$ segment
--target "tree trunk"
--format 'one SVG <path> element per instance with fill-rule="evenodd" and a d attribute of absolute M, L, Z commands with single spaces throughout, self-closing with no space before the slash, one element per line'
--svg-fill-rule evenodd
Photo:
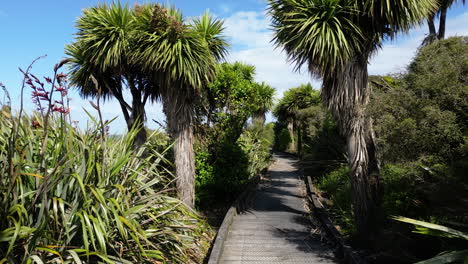
<path fill-rule="evenodd" d="M 434 20 L 435 14 L 433 14 L 427 19 L 429 30 L 429 35 L 423 40 L 422 45 L 423 47 L 432 43 L 438 38 L 435 26 Z"/>
<path fill-rule="evenodd" d="M 262 125 L 262 127 L 265 123 L 266 119 L 265 114 L 264 112 L 259 112 L 261 113 L 256 113 L 254 114 L 252 120 L 253 118 L 253 123 L 255 124 L 257 123 Z"/>
<path fill-rule="evenodd" d="M 135 148 L 139 148 L 141 146 L 146 142 L 147 138 L 147 134 L 146 130 L 144 126 L 145 118 L 145 111 L 143 102 L 138 104 L 135 100 L 132 104 L 131 112 L 129 115 L 127 108 L 124 103 L 120 102 L 121 109 L 129 131 L 134 128 L 139 129 L 134 139 L 133 145 Z"/>
<path fill-rule="evenodd" d="M 193 146 L 194 139 L 193 132 L 193 107 L 191 103 L 184 99 L 178 98 L 179 100 L 172 98 L 164 98 L 164 109 L 167 119 L 169 132 L 175 142 L 173 147 L 175 163 L 175 168 L 176 184 L 179 198 L 189 207 L 194 208 L 195 204 L 195 156 Z"/>
<path fill-rule="evenodd" d="M 371 87 L 368 84 L 367 55 L 363 54 L 346 65 L 343 70 L 324 80 L 322 95 L 329 108 L 333 114 L 339 125 L 342 134 L 346 137 L 348 154 L 348 162 L 350 170 L 350 177 L 352 192 L 353 208 L 358 235 L 362 243 L 368 246 L 374 240 L 378 233 L 380 225 L 381 215 L 381 200 L 382 194 L 379 162 L 377 158 L 375 139 L 372 125 L 372 121 L 370 117 L 366 115 L 366 108 L 368 104 L 371 91 Z"/>
<path fill-rule="evenodd" d="M 437 38 L 440 40 L 444 39 L 445 38 L 446 22 L 446 16 L 448 7 L 447 3 L 444 3 L 442 7 L 441 7 L 439 23 L 439 30 Z"/>
<path fill-rule="evenodd" d="M 132 101 L 131 112 L 130 116 L 127 121 L 127 126 L 129 131 L 132 129 L 137 129 L 138 131 L 134 138 L 133 147 L 138 148 L 142 146 L 147 140 L 147 135 L 146 130 L 144 126 L 145 122 L 145 103 L 142 97 L 142 91 L 143 87 L 137 87 L 137 80 L 135 80 L 133 75 L 128 75 L 130 76 L 126 76 L 132 97 Z M 121 107 L 124 108 L 124 107 L 121 103 Z"/>
<path fill-rule="evenodd" d="M 287 148 L 287 152 L 294 153 L 296 152 L 295 146 L 296 146 L 295 142 L 294 127 L 294 123 L 293 121 L 289 121 L 287 127 L 287 128 L 289 132 L 290 140 L 289 144 Z"/>
<path fill-rule="evenodd" d="M 437 33 L 434 20 L 435 20 L 436 13 L 434 13 L 430 15 L 427 20 L 428 23 L 429 33 L 424 39 L 421 45 L 422 46 L 426 46 L 434 42 L 435 40 L 440 39 L 438 33 Z M 439 28 L 442 28 L 442 24 L 444 28 L 443 31 L 445 31 L 445 16 L 444 14 L 444 18 L 442 22 L 442 16 L 440 23 Z"/>
<path fill-rule="evenodd" d="M 302 126 L 303 125 L 299 124 L 295 127 L 297 127 L 297 152 L 299 156 L 301 156 L 302 150 L 302 134 L 303 134 L 302 130 Z"/>
<path fill-rule="evenodd" d="M 429 35 L 434 36 L 435 36 L 437 32 L 436 31 L 434 21 L 435 14 L 431 15 L 428 19 Z"/>
<path fill-rule="evenodd" d="M 372 129 L 372 122 L 369 118 L 363 117 L 358 117 L 355 121 L 354 129 L 348 133 L 346 138 L 348 151 L 348 162 L 350 169 L 350 177 L 351 181 L 354 210 L 356 225 L 360 239 L 365 245 L 369 245 L 376 238 L 380 223 L 381 213 L 380 202 L 381 204 L 381 196 L 379 170 L 379 164 L 376 153 L 376 149 L 374 133 Z"/>
<path fill-rule="evenodd" d="M 147 138 L 147 134 L 146 130 L 144 126 L 145 120 L 145 110 L 144 106 L 145 105 L 140 102 L 136 102 L 134 98 L 134 102 L 132 105 L 132 109 L 130 119 L 128 123 L 127 124 L 129 131 L 133 128 L 138 130 L 133 143 L 134 148 L 138 148 L 140 147 L 146 142 Z"/>

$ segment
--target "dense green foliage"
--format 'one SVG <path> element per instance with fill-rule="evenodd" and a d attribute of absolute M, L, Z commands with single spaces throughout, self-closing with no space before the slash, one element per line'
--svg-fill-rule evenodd
<path fill-rule="evenodd" d="M 272 143 L 265 134 L 273 134 L 272 124 L 268 124 L 265 128 L 255 128 L 247 129 L 235 143 L 224 144 L 216 146 L 210 153 L 202 149 L 198 151 L 196 156 L 197 164 L 196 191 L 198 205 L 204 208 L 210 205 L 220 205 L 231 202 L 244 188 L 249 181 L 267 167 L 270 161 Z"/>
<path fill-rule="evenodd" d="M 279 151 L 289 151 L 297 154 L 301 156 L 303 165 L 308 169 L 321 170 L 334 166 L 338 163 L 342 163 L 345 159 L 344 140 L 340 135 L 336 123 L 330 114 L 321 102 L 320 94 L 318 90 L 314 90 L 310 84 L 307 84 L 287 90 L 275 107 L 274 113 L 277 118 L 275 126 L 276 135 L 275 142 L 275 148 Z M 288 130 L 288 124 L 292 126 L 292 134 Z M 292 147 L 288 144 L 296 144 Z"/>
<path fill-rule="evenodd" d="M 436 167 L 439 174 L 456 175 L 462 176 L 468 168 L 466 147 L 468 134 L 468 42 L 466 37 L 457 37 L 435 43 L 421 49 L 413 62 L 409 65 L 408 73 L 396 78 L 384 77 L 377 78 L 373 83 L 376 88 L 371 109 L 371 115 L 375 118 L 376 130 L 381 145 L 383 160 L 388 163 L 398 163 L 410 161 L 416 161 L 429 168 Z"/>
<path fill-rule="evenodd" d="M 173 177 L 164 153 L 148 147 L 141 148 L 138 152 L 134 152 L 132 145 L 136 132 L 131 130 L 126 136 L 110 137 L 103 135 L 99 120 L 84 132 L 70 125 L 61 115 L 44 116 L 38 112 L 31 117 L 23 115 L 20 119 L 3 110 L 0 114 L 0 210 L 0 246 L 1 262 L 16 263 L 47 263 L 51 262 L 74 263 L 120 262 L 125 263 L 150 263 L 159 262 L 179 263 L 200 262 L 209 246 L 211 231 L 199 217 L 174 197 L 175 193 L 170 187 Z"/>
<path fill-rule="evenodd" d="M 204 129 L 209 135 L 210 140 L 221 142 L 225 142 L 234 143 L 239 138 L 248 119 L 260 110 L 266 108 L 264 101 L 272 98 L 273 94 L 266 96 L 262 93 L 264 90 L 262 86 L 254 82 L 255 67 L 251 65 L 236 62 L 231 64 L 227 63 L 220 64 L 219 71 L 215 80 L 209 84 L 205 92 L 205 100 L 199 104 L 197 116 L 199 125 L 198 129 Z"/>
<path fill-rule="evenodd" d="M 468 168 L 468 132 L 467 128 L 468 94 L 468 41 L 466 37 L 456 37 L 436 42 L 420 49 L 406 73 L 395 76 L 376 76 L 371 78 L 371 83 L 374 89 L 369 110 L 374 122 L 382 164 L 382 176 L 385 190 L 383 200 L 384 215 L 402 215 L 431 222 L 443 223 L 449 226 L 454 222 L 461 223 L 458 227 L 465 231 L 464 225 L 468 223 L 467 205 L 465 200 L 459 198 L 468 196 L 468 179 L 466 175 Z M 431 257 L 433 253 L 449 249 L 466 248 L 466 244 L 456 240 L 438 239 L 429 240 L 409 233 L 409 229 L 391 221 L 384 223 L 386 237 L 397 241 L 400 246 L 390 245 L 386 243 L 376 243 L 375 247 L 397 261 L 405 263 Z M 323 191 L 323 195 L 331 200 L 331 212 L 336 216 L 335 220 L 347 234 L 353 234 L 355 229 L 350 202 L 351 197 L 347 170 L 341 167 L 318 178 L 318 187 Z M 421 243 L 432 250 L 409 245 Z"/>
<path fill-rule="evenodd" d="M 424 156 L 433 156 L 444 161 L 452 161 L 466 159 L 463 149 L 468 131 L 468 91 L 467 87 L 468 79 L 468 47 L 466 38 L 451 38 L 445 41 L 437 42 L 421 49 L 418 55 L 410 65 L 407 74 L 395 78 L 387 77 L 376 78 L 373 82 L 375 89 L 371 110 L 372 114 L 375 118 L 376 130 L 382 145 L 382 153 L 384 160 L 394 162 L 410 160 L 415 160 Z"/>
<path fill-rule="evenodd" d="M 294 153 L 298 152 L 300 154 L 302 145 L 302 141 L 305 135 L 307 135 L 306 130 L 310 129 L 314 125 L 309 118 L 317 118 L 313 112 L 319 109 L 320 99 L 319 91 L 313 89 L 310 84 L 304 84 L 286 91 L 281 99 L 276 105 L 273 112 L 278 121 L 276 127 L 275 126 L 277 136 L 275 142 L 276 146 L 275 146 L 278 151 L 285 151 Z"/>
<path fill-rule="evenodd" d="M 197 119 L 196 134 L 199 142 L 196 150 L 197 170 L 196 186 L 197 202 L 202 207 L 215 203 L 225 203 L 236 197 L 250 179 L 255 176 L 266 167 L 270 159 L 270 151 L 273 140 L 272 125 L 265 125 L 261 122 L 257 122 L 247 125 L 249 118 L 266 112 L 272 100 L 274 90 L 266 85 L 253 82 L 255 70 L 253 66 L 237 62 L 232 64 L 225 63 L 221 64 L 217 78 L 210 84 L 205 92 L 205 101 L 200 102 L 197 112 Z"/>
<path fill-rule="evenodd" d="M 280 151 L 286 151 L 292 140 L 290 134 L 288 130 L 285 126 L 284 124 L 276 123 L 275 126 L 275 130 L 277 131 L 275 134 L 275 150 Z"/>

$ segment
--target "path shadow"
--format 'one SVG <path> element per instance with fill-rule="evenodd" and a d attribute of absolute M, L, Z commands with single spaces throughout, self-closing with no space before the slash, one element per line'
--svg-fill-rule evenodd
<path fill-rule="evenodd" d="M 301 252 L 313 254 L 320 258 L 338 263 L 339 259 L 335 256 L 335 252 L 325 243 L 318 238 L 311 235 L 310 231 L 299 231 L 292 229 L 277 229 L 273 231 L 273 235 L 278 238 L 280 238 L 289 244 L 293 245 L 295 249 Z"/>
<path fill-rule="evenodd" d="M 241 214 L 250 214 L 256 217 L 247 217 L 244 219 L 252 219 L 268 226 L 268 230 L 273 238 L 278 238 L 290 247 L 295 249 L 299 252 L 308 253 L 327 263 L 339 263 L 335 256 L 332 248 L 323 243 L 322 237 L 311 232 L 315 228 L 308 218 L 308 214 L 304 207 L 304 194 L 299 188 L 305 187 L 302 182 L 299 176 L 299 171 L 290 167 L 298 168 L 298 160 L 287 154 L 275 154 L 275 158 L 284 160 L 268 172 L 269 176 L 259 184 L 255 191 L 247 197 Z M 283 168 L 281 164 L 285 165 Z"/>

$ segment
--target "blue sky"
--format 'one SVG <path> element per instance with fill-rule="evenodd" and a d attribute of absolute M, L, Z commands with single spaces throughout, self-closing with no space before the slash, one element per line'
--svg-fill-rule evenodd
<path fill-rule="evenodd" d="M 0 7 L 0 82 L 6 85 L 12 97 L 13 109 L 19 105 L 19 92 L 22 76 L 17 67 L 26 67 L 36 57 L 47 54 L 46 58 L 36 62 L 32 72 L 39 76 L 49 76 L 55 63 L 64 58 L 64 46 L 73 40 L 74 22 L 84 9 L 103 1 L 79 0 L 24 0 L 22 1 L 4 1 Z M 292 73 L 292 66 L 287 63 L 284 54 L 278 50 L 274 50 L 270 42 L 269 18 L 265 16 L 266 3 L 262 0 L 228 0 L 224 1 L 204 0 L 195 1 L 181 0 L 162 1 L 172 4 L 181 9 L 184 15 L 188 17 L 200 15 L 208 9 L 217 16 L 225 19 L 226 33 L 232 45 L 228 61 L 238 60 L 253 64 L 257 67 L 257 81 L 265 81 L 278 89 L 278 97 L 286 89 L 302 83 L 311 81 L 317 89 L 320 85 L 319 81 L 310 79 L 307 73 Z M 372 59 L 369 69 L 371 74 L 382 74 L 403 71 L 415 52 L 421 40 L 427 32 L 427 26 L 423 25 L 394 42 L 385 43 L 383 50 Z M 455 4 L 448 14 L 447 31 L 448 35 L 468 35 L 468 5 Z M 86 100 L 80 99 L 76 92 L 71 92 L 72 102 L 72 119 L 80 121 L 81 127 L 85 127 L 87 117 L 81 107 L 91 108 Z M 122 132 L 125 126 L 117 102 L 110 101 L 105 106 L 104 114 L 106 119 L 119 116 L 110 129 L 116 133 Z M 149 127 L 157 127 L 152 119 L 162 121 L 164 117 L 158 104 L 147 106 Z M 25 92 L 27 109 L 32 110 L 33 106 L 29 103 L 30 90 Z M 132 6 L 136 1 L 127 1 Z"/>

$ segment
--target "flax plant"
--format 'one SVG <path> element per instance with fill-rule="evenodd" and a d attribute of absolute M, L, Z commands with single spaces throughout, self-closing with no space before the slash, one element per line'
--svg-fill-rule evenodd
<path fill-rule="evenodd" d="M 20 118 L 4 111 L 0 111 L 0 220 L 0 263 L 199 263 L 208 246 L 205 239 L 212 234 L 195 212 L 173 197 L 175 190 L 171 188 L 173 179 L 169 162 L 164 157 L 166 151 L 158 152 L 146 146 L 136 152 L 132 146 L 134 138 L 138 132 L 134 129 L 124 136 L 103 136 L 102 126 L 110 123 L 92 119 L 93 123 L 83 131 L 74 127 L 63 117 L 64 113 L 56 113 L 51 109 L 45 109 L 51 113 L 47 120 L 42 118 L 40 112 L 35 112 L 30 115 L 25 114 Z M 17 133 L 14 143 L 9 144 L 13 133 Z"/>

